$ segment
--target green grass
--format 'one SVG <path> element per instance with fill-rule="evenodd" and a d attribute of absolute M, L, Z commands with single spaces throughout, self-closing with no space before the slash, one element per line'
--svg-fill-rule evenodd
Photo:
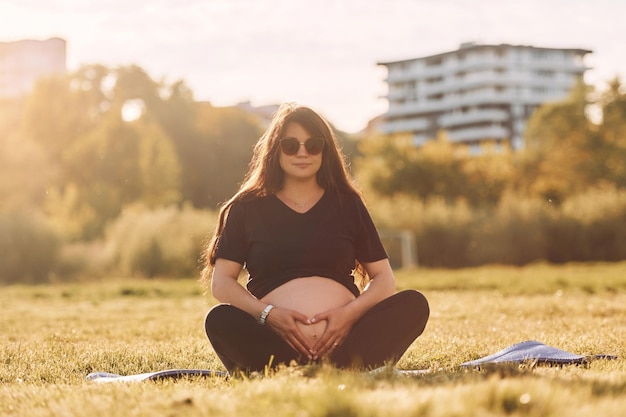
<path fill-rule="evenodd" d="M 244 378 L 187 378 L 177 381 L 99 384 L 84 380 L 88 373 L 96 371 L 130 374 L 173 368 L 223 369 L 202 332 L 205 312 L 216 301 L 204 296 L 195 280 L 126 280 L 113 278 L 95 283 L 0 287 L 0 415 L 5 416 L 326 416 L 527 416 L 621 416 L 626 407 L 626 262 L 611 264 L 535 265 L 519 268 L 495 266 L 460 270 L 418 270 L 397 272 L 398 288 L 417 288 L 424 292 L 431 304 L 431 319 L 423 336 L 415 342 L 397 366 L 402 369 L 428 369 L 430 373 L 410 377 L 394 374 L 390 368 L 379 374 L 340 371 L 325 367 L 284 368 L 267 375 Z M 492 353 L 514 343 L 532 339 L 578 354 L 608 353 L 620 356 L 617 360 L 599 360 L 585 366 L 543 367 L 530 364 L 469 370 L 458 367 L 459 363 Z"/>

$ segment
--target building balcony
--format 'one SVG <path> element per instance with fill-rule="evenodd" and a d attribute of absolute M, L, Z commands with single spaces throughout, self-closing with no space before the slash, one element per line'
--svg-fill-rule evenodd
<path fill-rule="evenodd" d="M 459 108 L 486 105 L 491 105 L 491 106 L 516 104 L 537 106 L 547 101 L 562 98 L 566 95 L 566 90 L 558 91 L 535 92 L 527 90 L 513 91 L 507 88 L 503 91 L 485 90 L 465 94 L 449 95 L 437 100 L 411 101 L 401 104 L 391 102 L 389 110 L 386 114 L 387 117 L 406 117 L 443 112 L 447 112 Z"/>
<path fill-rule="evenodd" d="M 462 78 L 450 77 L 438 82 L 430 83 L 423 80 L 412 80 L 419 85 L 417 89 L 410 89 L 405 90 L 396 88 L 389 92 L 388 99 L 396 99 L 402 97 L 406 97 L 409 92 L 412 96 L 418 93 L 423 96 L 438 94 L 444 94 L 452 92 L 463 91 L 491 86 L 501 86 L 507 88 L 512 88 L 521 87 L 525 88 L 534 87 L 543 87 L 569 89 L 574 83 L 577 78 L 573 75 L 568 76 L 562 73 L 558 73 L 551 77 L 541 77 L 532 72 L 511 72 L 502 73 L 492 72 L 487 72 L 471 73 Z"/>
<path fill-rule="evenodd" d="M 527 57 L 520 59 L 487 56 L 457 61 L 451 61 L 434 66 L 423 66 L 404 69 L 392 69 L 392 66 L 388 67 L 388 76 L 386 80 L 388 83 L 418 81 L 423 83 L 432 78 L 442 78 L 450 80 L 460 73 L 465 73 L 469 75 L 478 74 L 486 80 L 492 80 L 496 77 L 507 83 L 519 81 L 526 82 L 535 78 L 534 72 L 544 70 L 562 74 L 581 75 L 590 68 L 583 63 L 574 62 L 571 58 L 558 57 L 547 59 L 531 59 Z"/>
<path fill-rule="evenodd" d="M 467 112 L 457 112 L 444 114 L 438 118 L 437 122 L 440 127 L 445 128 L 449 128 L 454 126 L 463 125 L 474 123 L 487 122 L 502 122 L 507 121 L 510 117 L 507 111 L 495 109 L 487 109 L 485 110 L 474 110 Z"/>
<path fill-rule="evenodd" d="M 430 126 L 430 122 L 426 119 L 422 118 L 417 119 L 405 120 L 395 120 L 391 121 L 383 122 L 381 126 L 381 131 L 387 134 L 405 132 L 410 132 L 427 130 Z"/>

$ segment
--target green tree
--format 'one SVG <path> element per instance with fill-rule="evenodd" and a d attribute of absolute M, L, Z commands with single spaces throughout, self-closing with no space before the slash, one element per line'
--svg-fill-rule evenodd
<path fill-rule="evenodd" d="M 104 81 L 109 73 L 105 67 L 99 66 L 89 66 L 81 69 L 74 74 L 44 78 L 37 82 L 32 93 L 28 97 L 25 107 L 22 126 L 24 136 L 42 145 L 51 161 L 59 167 L 63 167 L 65 152 L 96 127 L 108 110 L 109 106 L 103 90 Z"/>
<path fill-rule="evenodd" d="M 139 159 L 138 163 L 141 180 L 141 193 L 140 200 L 150 207 L 167 206 L 179 202 L 181 198 L 180 187 L 180 165 L 174 146 L 160 126 L 142 119 L 135 124 L 141 138 L 138 155 Z"/>
<path fill-rule="evenodd" d="M 462 172 L 465 177 L 465 190 L 461 191 L 469 203 L 474 207 L 485 206 L 496 206 L 510 186 L 515 172 L 514 163 L 515 165 L 514 156 L 510 148 L 507 147 L 501 148 L 492 143 L 485 143 L 482 147 L 481 152 L 477 155 L 465 155 L 462 161 Z"/>
<path fill-rule="evenodd" d="M 409 135 L 373 136 L 362 140 L 359 148 L 362 154 L 357 163 L 359 175 L 371 189 L 381 195 L 391 197 L 400 194 L 418 197 L 425 201 L 433 197 L 444 198 L 448 204 L 463 200 L 475 207 L 496 205 L 509 186 L 514 173 L 514 157 L 510 149 L 498 147 L 492 143 L 484 143 L 480 154 L 470 154 L 466 147 L 448 141 L 445 131 L 440 131 L 435 139 L 427 142 L 419 148 L 414 145 Z"/>
<path fill-rule="evenodd" d="M 596 160 L 597 164 L 597 169 L 601 178 L 620 187 L 626 187 L 626 90 L 617 77 L 609 83 L 609 87 L 602 97 L 602 121 L 599 134 L 599 143 L 597 144 L 599 151 L 599 155 Z"/>
<path fill-rule="evenodd" d="M 411 142 L 410 135 L 389 135 L 375 134 L 361 139 L 359 146 L 360 157 L 356 159 L 357 175 L 361 182 L 382 196 L 391 196 L 398 194 L 415 195 L 412 174 L 412 167 L 417 159 L 417 151 Z"/>
<path fill-rule="evenodd" d="M 263 127 L 254 116 L 236 107 L 228 107 L 218 108 L 205 103 L 199 103 L 197 110 L 198 141 L 193 154 L 183 163 L 188 164 L 189 172 L 193 172 L 193 178 L 189 178 L 191 200 L 196 207 L 204 207 L 212 209 L 235 193 L 245 174 L 252 155 L 254 145 L 263 132 Z"/>
<path fill-rule="evenodd" d="M 173 144 L 180 167 L 180 193 L 183 200 L 192 202 L 197 206 L 202 206 L 204 199 L 197 190 L 198 184 L 202 183 L 203 155 L 201 136 L 197 129 L 198 105 L 194 100 L 193 94 L 183 82 L 179 81 L 169 86 L 160 88 L 162 100 L 153 112 L 160 125 Z"/>
<path fill-rule="evenodd" d="M 84 221 L 83 234 L 75 235 L 77 227 L 68 227 L 74 238 L 92 238 L 100 235 L 105 225 L 120 214 L 123 207 L 131 203 L 140 202 L 149 207 L 169 205 L 180 201 L 180 167 L 173 145 L 158 124 L 142 119 L 132 122 L 125 122 L 115 114 L 111 114 L 89 135 L 69 152 L 66 168 L 73 181 L 60 187 L 56 193 L 53 205 L 48 206 L 49 210 L 74 224 L 78 219 Z"/>
<path fill-rule="evenodd" d="M 0 210 L 25 208 L 30 206 L 36 207 L 42 203 L 46 186 L 54 176 L 51 165 L 41 145 L 20 136 L 20 120 L 23 109 L 23 103 L 19 100 L 0 101 Z"/>
<path fill-rule="evenodd" d="M 14 210 L 0 211 L 0 251 L 1 255 L 0 262 L 0 284 L 25 283 L 39 283 L 48 281 L 49 275 L 56 266 L 60 249 L 60 240 L 57 233 L 39 213 L 22 209 L 18 211 Z"/>
<path fill-rule="evenodd" d="M 561 202 L 567 197 L 585 189 L 594 182 L 592 173 L 595 127 L 587 116 L 589 87 L 581 81 L 573 89 L 569 97 L 562 101 L 545 104 L 537 109 L 528 121 L 525 133 L 526 147 L 520 159 L 516 185 L 518 190 L 556 202 Z"/>
<path fill-rule="evenodd" d="M 68 76 L 43 79 L 36 86 L 25 107 L 22 136 L 39 144 L 57 176 L 47 184 L 48 200 L 45 205 L 51 215 L 60 217 L 56 221 L 67 225 L 68 235 L 75 239 L 99 237 L 108 222 L 119 214 L 125 205 L 140 201 L 151 207 L 180 202 L 180 165 L 174 144 L 168 132 L 176 130 L 169 111 L 182 100 L 172 101 L 173 92 L 185 91 L 180 81 L 171 87 L 153 80 L 138 66 L 121 67 L 115 70 L 96 65 L 87 66 Z M 126 113 L 131 104 L 136 111 L 131 121 Z"/>

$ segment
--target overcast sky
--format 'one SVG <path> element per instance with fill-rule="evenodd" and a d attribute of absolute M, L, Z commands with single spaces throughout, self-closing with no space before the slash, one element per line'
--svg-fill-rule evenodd
<path fill-rule="evenodd" d="M 196 99 L 209 101 L 216 105 L 231 105 L 244 100 L 260 105 L 294 101 L 314 107 L 339 128 L 352 133 L 362 129 L 369 119 L 387 110 L 384 68 L 376 65 L 380 62 L 414 58 L 457 49 L 460 43 L 471 41 L 493 44 L 507 43 L 547 47 L 591 49 L 588 64 L 594 68 L 586 80 L 601 87 L 617 74 L 626 82 L 626 0 L 277 0 L 73 0 L 0 0 L 0 41 L 62 37 L 68 41 L 68 68 L 73 71 L 83 64 L 97 63 L 112 66 L 135 64 L 145 69 L 153 78 L 171 82 L 181 79 L 193 90 Z"/>

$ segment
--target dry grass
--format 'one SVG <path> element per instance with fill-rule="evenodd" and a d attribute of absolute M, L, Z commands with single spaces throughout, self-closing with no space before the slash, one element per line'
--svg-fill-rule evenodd
<path fill-rule="evenodd" d="M 398 273 L 399 288 L 420 288 L 431 302 L 432 316 L 424 335 L 416 341 L 397 366 L 404 369 L 430 369 L 428 374 L 410 377 L 394 374 L 390 369 L 378 374 L 343 372 L 324 367 L 286 368 L 264 377 L 240 378 L 188 378 L 178 381 L 102 384 L 85 381 L 86 374 L 95 371 L 131 374 L 171 368 L 222 369 L 203 333 L 202 322 L 206 311 L 213 301 L 202 296 L 194 280 L 150 281 L 111 279 L 97 283 L 41 286 L 16 286 L 0 288 L 0 332 L 4 338 L 0 348 L 0 415 L 5 416 L 302 416 L 470 416 L 525 415 L 548 416 L 622 416 L 626 401 L 626 263 L 588 265 L 534 265 L 523 268 L 493 267 L 458 270 L 417 270 Z M 530 338 L 578 354 L 617 354 L 621 359 L 596 361 L 587 366 L 537 367 L 531 365 L 494 367 L 480 370 L 462 369 L 457 365 Z"/>

